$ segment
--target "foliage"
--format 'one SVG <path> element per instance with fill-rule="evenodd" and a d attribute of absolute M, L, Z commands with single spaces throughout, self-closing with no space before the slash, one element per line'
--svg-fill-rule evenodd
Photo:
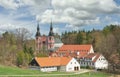
<path fill-rule="evenodd" d="M 32 47 L 29 48 L 25 45 L 27 44 L 24 44 L 23 51 L 18 52 L 17 57 L 17 65 L 19 66 L 23 66 L 21 65 L 26 66 L 28 66 L 28 63 L 32 60 L 33 56 L 33 52 Z"/>
<path fill-rule="evenodd" d="M 21 28 L 16 30 L 12 32 L 5 31 L 7 32 L 3 33 L 1 37 L 0 38 L 0 64 L 8 65 L 12 66 L 16 66 L 23 65 L 23 66 L 28 65 L 29 61 L 31 60 L 34 55 L 33 53 L 34 53 L 33 47 L 34 49 L 34 44 L 32 40 L 28 41 L 28 39 L 29 33 L 27 29 L 21 29 Z M 32 45 L 31 43 L 32 41 Z"/>
<path fill-rule="evenodd" d="M 24 55 L 25 57 L 24 52 L 20 51 L 19 53 L 18 51 L 17 58 L 17 65 L 19 66 L 23 64 L 24 57 Z"/>
<path fill-rule="evenodd" d="M 83 40 L 83 37 L 81 32 L 79 32 L 76 37 L 76 44 L 82 44 Z"/>

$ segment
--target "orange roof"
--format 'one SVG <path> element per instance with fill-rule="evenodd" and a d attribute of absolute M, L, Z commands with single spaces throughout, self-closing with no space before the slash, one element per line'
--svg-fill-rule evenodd
<path fill-rule="evenodd" d="M 68 56 L 75 57 L 79 57 L 79 58 L 83 57 L 88 54 L 88 53 L 90 50 L 92 46 L 93 45 L 62 45 L 62 47 L 60 47 L 57 51 L 58 54 L 63 53 L 64 55 L 62 56 Z M 77 53 L 77 52 L 80 52 L 78 56 Z"/>
<path fill-rule="evenodd" d="M 39 66 L 43 67 L 47 66 L 45 67 L 50 66 L 54 66 L 67 65 L 68 63 L 72 58 L 64 57 L 43 57 L 41 58 L 35 57 L 35 59 L 39 65 Z"/>
<path fill-rule="evenodd" d="M 63 46 L 59 48 L 58 51 L 78 51 L 85 52 L 89 52 L 90 49 L 92 45 L 61 45 Z"/>

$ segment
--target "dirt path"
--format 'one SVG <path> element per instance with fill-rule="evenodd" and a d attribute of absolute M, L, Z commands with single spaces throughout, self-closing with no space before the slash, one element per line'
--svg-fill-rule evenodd
<path fill-rule="evenodd" d="M 33 76 L 31 77 L 40 76 L 38 77 L 42 76 L 41 77 L 45 76 L 49 77 L 50 76 L 59 76 L 72 75 L 81 74 L 92 71 L 90 70 L 82 70 L 77 72 L 66 74 L 48 74 L 36 75 L 0 75 L 0 77 L 9 77 L 10 76 L 15 77 L 13 76 L 18 77 L 24 77 Z"/>
<path fill-rule="evenodd" d="M 115 75 L 109 77 L 120 77 L 120 75 L 116 75 L 114 76 Z"/>

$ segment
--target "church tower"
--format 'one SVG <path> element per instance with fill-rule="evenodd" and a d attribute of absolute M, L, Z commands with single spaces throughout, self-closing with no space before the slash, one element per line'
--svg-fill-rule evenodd
<path fill-rule="evenodd" d="M 37 31 L 35 36 L 36 38 L 35 42 L 36 46 L 35 47 L 36 51 L 40 52 L 41 46 L 41 36 L 40 32 L 39 23 L 37 25 Z"/>
<path fill-rule="evenodd" d="M 54 35 L 53 30 L 52 23 L 51 21 L 50 28 L 50 29 L 48 37 L 48 50 L 53 50 L 54 48 L 54 41 L 55 43 L 54 39 Z"/>

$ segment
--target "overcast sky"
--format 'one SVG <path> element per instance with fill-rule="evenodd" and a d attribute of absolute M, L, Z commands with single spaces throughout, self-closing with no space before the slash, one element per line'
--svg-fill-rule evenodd
<path fill-rule="evenodd" d="M 115 24 L 119 25 L 120 23 L 120 0 L 0 0 L 0 33 L 2 33 L 6 31 L 13 30 L 17 28 L 27 28 L 34 36 L 36 31 L 37 22 L 39 22 L 40 26 L 41 34 L 48 34 L 51 20 L 52 20 L 54 29 L 54 32 L 61 34 L 63 31 L 64 33 L 66 29 L 67 31 L 78 30 L 92 30 L 93 28 L 96 29 L 102 29 L 107 25 L 111 24 Z"/>

